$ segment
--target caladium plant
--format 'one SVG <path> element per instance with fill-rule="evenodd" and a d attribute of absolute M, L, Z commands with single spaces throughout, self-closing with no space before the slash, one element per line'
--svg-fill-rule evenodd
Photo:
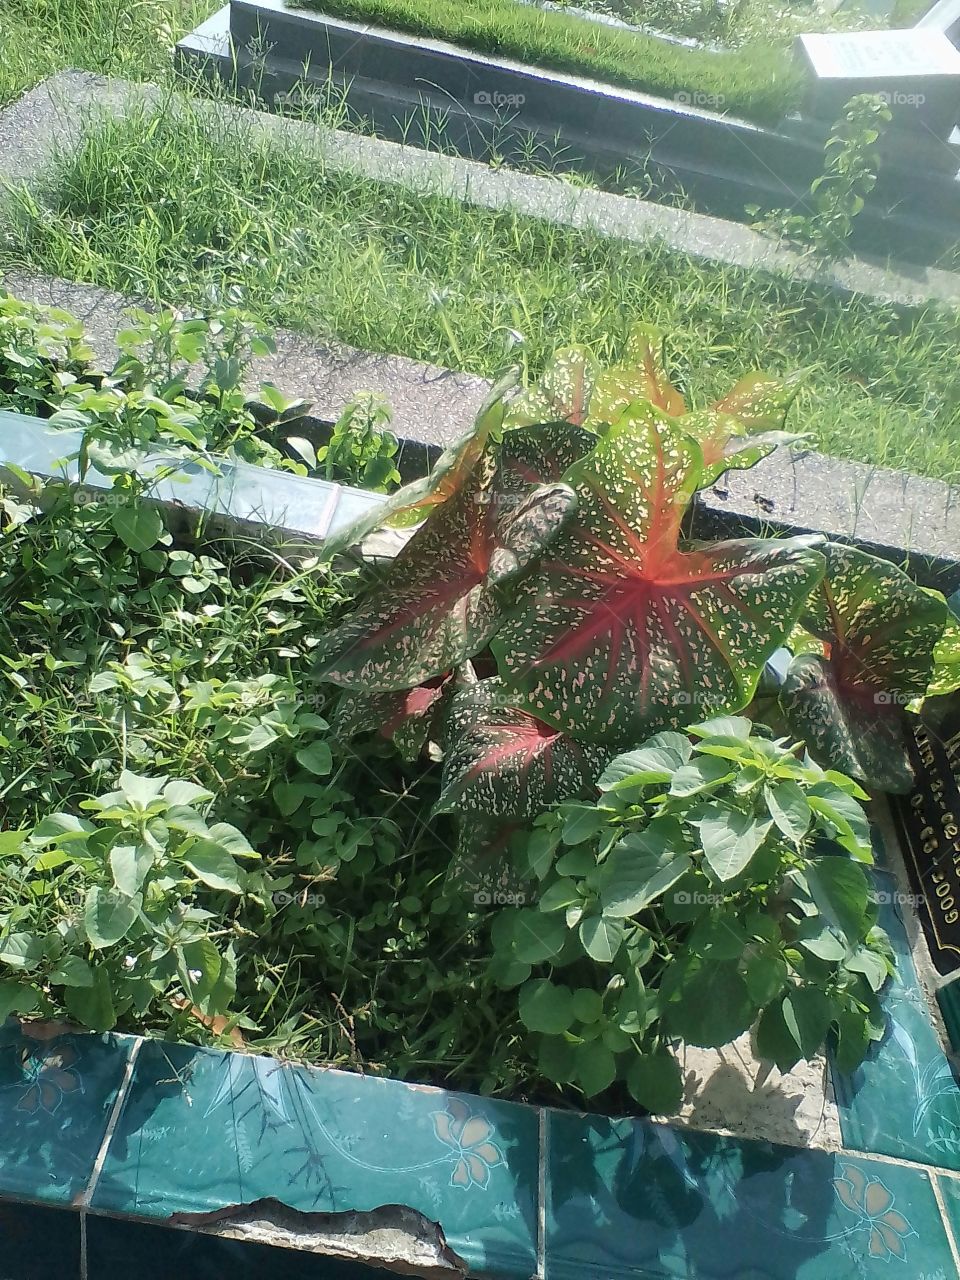
<path fill-rule="evenodd" d="M 904 702 L 923 695 L 947 618 L 942 598 L 923 592 L 890 565 L 814 538 L 743 539 L 698 544 L 685 535 L 695 493 L 730 466 L 750 466 L 783 439 L 784 418 L 798 384 L 751 374 L 710 407 L 692 412 L 666 373 L 662 334 L 637 326 L 619 364 L 603 370 L 586 348 L 570 348 L 555 355 L 539 384 L 507 401 L 494 397 L 484 408 L 474 431 L 445 456 L 435 476 L 395 495 L 381 512 L 388 522 L 423 519 L 410 540 L 342 624 L 320 640 L 320 674 L 350 691 L 354 716 L 367 698 L 385 696 L 374 718 L 416 713 L 410 748 L 424 729 L 448 754 L 444 805 L 512 820 L 532 814 L 558 787 L 583 790 L 585 762 L 623 749 L 658 730 L 679 728 L 706 715 L 739 711 L 751 702 L 766 661 L 781 646 L 804 636 L 781 698 L 784 712 L 818 758 L 875 785 L 905 786 L 898 735 Z M 447 673 L 471 658 L 499 681 L 457 698 L 453 716 L 433 693 Z M 856 709 L 869 699 L 869 727 Z"/>
<path fill-rule="evenodd" d="M 934 669 L 934 654 L 950 617 L 943 596 L 919 587 L 894 565 L 845 545 L 826 545 L 827 575 L 809 598 L 800 622 L 820 644 L 822 650 L 795 655 L 785 677 L 780 702 L 792 731 L 807 742 L 809 751 L 859 780 L 887 791 L 909 790 L 912 774 L 903 731 L 907 705 L 925 694 Z"/>

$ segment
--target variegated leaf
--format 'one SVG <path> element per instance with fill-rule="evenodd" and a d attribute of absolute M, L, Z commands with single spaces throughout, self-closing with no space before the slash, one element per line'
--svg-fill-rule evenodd
<path fill-rule="evenodd" d="M 527 426 L 563 421 L 577 425 L 583 424 L 586 418 L 598 367 L 594 356 L 585 347 L 569 347 L 556 352 L 546 366 L 538 384 L 525 390 L 508 403 L 504 420 L 504 428 Z"/>
<path fill-rule="evenodd" d="M 324 636 L 317 650 L 320 677 L 348 687 L 373 692 L 399 691 L 431 680 L 479 651 L 492 636 L 500 621 L 503 598 L 500 590 L 523 574 L 557 535 L 575 505 L 574 493 L 566 485 L 545 485 L 525 496 L 502 503 L 494 481 L 464 489 L 437 509 L 382 573 L 377 583 L 348 618 Z M 489 470 L 483 459 L 478 470 Z"/>
<path fill-rule="evenodd" d="M 453 674 L 447 673 L 412 689 L 395 692 L 371 694 L 359 690 L 347 689 L 339 698 L 332 720 L 334 731 L 340 739 L 346 740 L 360 733 L 377 732 L 394 742 L 401 756 L 410 761 L 417 759 L 435 731 L 452 688 Z"/>
<path fill-rule="evenodd" d="M 512 705 L 501 681 L 492 678 L 457 692 L 451 703 L 443 771 L 443 788 L 436 812 L 456 810 L 471 814 L 517 819 L 534 817 L 552 804 L 586 794 L 593 786 L 609 754 L 603 749 L 578 742 Z"/>
<path fill-rule="evenodd" d="M 594 741 L 623 742 L 641 738 L 657 728 L 684 724 L 717 712 L 738 710 L 750 700 L 763 666 L 793 626 L 807 596 L 824 572 L 819 539 L 734 541 L 682 551 L 678 544 L 681 522 L 699 480 L 701 456 L 697 444 L 670 419 L 655 420 L 643 413 L 625 417 L 566 478 L 578 493 L 578 511 L 542 563 L 540 574 L 519 587 L 516 605 L 492 644 L 504 680 L 523 695 L 526 709 L 557 728 Z"/>
<path fill-rule="evenodd" d="M 553 422 L 506 430 L 497 451 L 498 474 L 496 484 L 504 493 L 523 492 L 536 485 L 561 481 L 567 470 L 591 451 L 597 442 L 597 436 L 592 432 L 567 422 Z"/>
<path fill-rule="evenodd" d="M 803 627 L 824 644 L 824 659 L 796 658 L 781 692 L 781 704 L 793 731 L 806 738 L 810 750 L 821 762 L 849 772 L 862 781 L 891 790 L 910 784 L 901 732 L 904 707 L 924 694 L 933 671 L 935 647 L 941 639 L 949 612 L 943 598 L 920 587 L 891 563 L 849 547 L 831 543 L 826 546 L 827 572 L 819 590 L 812 595 L 800 620 Z"/>
<path fill-rule="evenodd" d="M 667 374 L 665 352 L 666 341 L 663 331 L 654 326 L 643 324 L 634 324 L 627 342 L 623 362 L 624 366 L 635 367 L 642 371 L 644 389 L 634 398 L 647 400 L 673 417 L 682 416 L 688 409 L 682 395 L 672 384 Z"/>
<path fill-rule="evenodd" d="M 491 441 L 498 438 L 504 419 L 504 395 L 515 384 L 516 374 L 511 373 L 498 382 L 491 391 L 481 408 L 471 431 L 443 453 L 427 475 L 399 489 L 378 506 L 369 510 L 350 525 L 325 540 L 322 551 L 325 558 L 332 558 L 359 544 L 374 530 L 385 526 L 406 528 L 419 523 L 434 509 L 448 501 L 469 484 L 480 460 Z"/>

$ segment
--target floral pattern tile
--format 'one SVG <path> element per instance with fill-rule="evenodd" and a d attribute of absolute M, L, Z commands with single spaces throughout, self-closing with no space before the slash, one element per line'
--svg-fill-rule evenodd
<path fill-rule="evenodd" d="M 283 1064 L 270 1059 L 146 1041 L 138 1058 L 132 1082 L 92 1203 L 97 1211 L 163 1218 L 175 1213 L 201 1213 L 272 1197 L 301 1212 L 365 1210 L 403 1203 L 442 1225 L 448 1245 L 474 1267 L 496 1275 L 528 1277 L 535 1269 L 539 1134 L 539 1112 L 531 1108 L 382 1079 Z"/>
<path fill-rule="evenodd" d="M 877 872 L 876 881 L 881 898 L 880 923 L 890 937 L 898 962 L 898 973 L 886 986 L 881 999 L 888 1021 L 888 1031 L 856 1072 L 849 1076 L 833 1075 L 844 1145 L 854 1149 L 913 1160 L 953 1170 L 960 1170 L 960 1091 L 932 1020 L 912 957 L 906 928 L 897 899 L 897 882 L 891 874 Z"/>
<path fill-rule="evenodd" d="M 87 1272 L 90 1277 L 134 1277 L 138 1280 L 170 1280 L 174 1276 L 190 1280 L 295 1280 L 385 1280 L 385 1271 L 323 1256 L 137 1222 L 91 1216 L 87 1218 Z M 0 1264 L 0 1280 L 6 1279 Z"/>
<path fill-rule="evenodd" d="M 130 1042 L 121 1037 L 74 1034 L 60 1023 L 19 1023 L 12 1018 L 0 1027 L 0 1130 L 4 1137 L 0 1152 L 0 1191 L 1 1195 L 71 1204 L 87 1187 L 126 1068 Z"/>
<path fill-rule="evenodd" d="M 610 1280 L 669 1277 L 700 1280 L 941 1280 L 954 1275 L 949 1246 L 928 1174 L 922 1170 L 854 1156 L 748 1142 L 641 1121 L 552 1113 L 550 1117 L 546 1251 L 546 1280 L 579 1280 L 588 1275 Z"/>

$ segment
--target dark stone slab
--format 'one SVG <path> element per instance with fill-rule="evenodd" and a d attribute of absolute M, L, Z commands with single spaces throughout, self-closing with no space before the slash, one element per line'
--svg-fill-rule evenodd
<path fill-rule="evenodd" d="M 235 58 L 221 58 L 222 73 L 267 96 L 283 96 L 303 81 L 324 89 L 333 78 L 352 110 L 369 121 L 382 136 L 425 144 L 424 122 L 443 114 L 445 145 L 469 156 L 492 144 L 509 159 L 519 159 L 531 134 L 555 148 L 559 138 L 567 164 L 606 180 L 631 163 L 655 166 L 675 186 L 678 182 L 706 213 L 743 219 L 745 203 L 808 211 L 809 184 L 823 171 L 823 147 L 837 110 L 823 120 L 785 120 L 772 130 L 722 113 L 722 102 L 704 110 L 694 92 L 679 92 L 669 99 L 476 52 L 440 41 L 297 9 L 280 0 L 230 0 L 229 31 Z M 960 208 L 960 188 L 953 181 L 960 159 L 925 133 L 914 140 L 923 150 L 924 184 L 915 183 L 915 159 L 901 147 L 889 147 L 876 189 L 853 229 L 857 244 L 871 252 L 928 260 L 943 253 L 955 240 Z"/>

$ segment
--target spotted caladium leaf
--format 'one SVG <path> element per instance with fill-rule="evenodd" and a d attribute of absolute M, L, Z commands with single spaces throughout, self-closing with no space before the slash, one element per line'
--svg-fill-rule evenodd
<path fill-rule="evenodd" d="M 819 539 L 742 540 L 680 550 L 679 535 L 684 514 L 700 479 L 700 448 L 673 420 L 642 415 L 627 415 L 565 479 L 578 492 L 578 511 L 545 558 L 537 575 L 519 586 L 516 605 L 492 645 L 504 681 L 523 695 L 526 710 L 558 728 L 592 741 L 623 742 L 720 712 L 740 709 L 750 700 L 765 662 L 790 631 L 810 590 L 824 574 Z"/>
<path fill-rule="evenodd" d="M 332 725 L 338 738 L 345 740 L 361 733 L 376 732 L 393 741 L 402 757 L 412 761 L 419 757 L 427 741 L 436 735 L 453 686 L 453 672 L 448 672 L 412 689 L 388 693 L 369 694 L 362 691 L 349 689 L 341 695 L 333 714 Z"/>
<path fill-rule="evenodd" d="M 933 669 L 933 652 L 944 631 L 948 612 L 944 599 L 922 589 L 892 564 L 839 543 L 826 545 L 827 575 L 801 615 L 801 625 L 824 645 L 824 655 L 804 654 L 794 658 L 781 691 L 781 705 L 794 733 L 803 738 L 815 759 L 883 790 L 904 790 L 910 787 L 911 774 L 902 731 L 904 711 L 910 701 L 924 695 Z"/>
<path fill-rule="evenodd" d="M 722 412 L 714 408 L 689 413 L 679 420 L 682 427 L 697 440 L 703 453 L 704 465 L 700 483 L 702 489 L 714 484 L 719 477 L 730 469 L 750 469 L 780 445 L 794 445 L 804 437 L 796 433 L 771 430 L 749 435 L 740 420 L 732 414 Z"/>
<path fill-rule="evenodd" d="M 555 537 L 576 503 L 572 489 L 562 484 L 542 486 L 516 501 L 501 502 L 495 481 L 495 462 L 489 457 L 480 460 L 474 483 L 439 507 L 381 573 L 376 586 L 362 598 L 356 610 L 323 638 L 317 649 L 320 677 L 345 686 L 372 692 L 387 692 L 419 685 L 454 667 L 483 648 L 499 625 L 506 587 L 528 570 Z"/>
<path fill-rule="evenodd" d="M 526 426 L 563 421 L 577 425 L 583 424 L 586 419 L 593 388 L 598 371 L 598 365 L 592 354 L 585 347 L 570 347 L 558 351 L 546 365 L 539 384 L 524 391 L 510 401 L 506 409 L 504 424 L 506 428 Z"/>
<path fill-rule="evenodd" d="M 504 415 L 504 395 L 515 383 L 516 375 L 512 372 L 494 386 L 481 408 L 471 431 L 443 453 L 427 475 L 403 487 L 355 521 L 326 540 L 323 546 L 323 556 L 330 558 L 360 544 L 373 530 L 387 526 L 405 528 L 420 522 L 435 508 L 444 504 L 470 483 L 477 465 L 491 441 L 497 438 L 502 427 Z"/>
<path fill-rule="evenodd" d="M 646 400 L 673 416 L 683 415 L 688 409 L 682 395 L 672 384 L 667 373 L 666 360 L 666 338 L 664 332 L 655 326 L 636 324 L 631 330 L 624 355 L 624 368 L 635 367 L 642 373 L 643 389 L 633 399 Z"/>
<path fill-rule="evenodd" d="M 498 472 L 497 485 L 503 493 L 524 492 L 536 485 L 560 481 L 568 469 L 592 450 L 598 439 L 593 432 L 566 422 L 553 422 L 506 430 L 497 451 Z"/>
<path fill-rule="evenodd" d="M 587 794 L 610 754 L 602 748 L 579 742 L 510 704 L 510 696 L 498 679 L 488 679 L 455 693 L 450 707 L 441 796 L 436 807 L 437 812 L 456 810 L 472 814 L 517 819 L 534 817 L 553 803 Z"/>
<path fill-rule="evenodd" d="M 934 651 L 934 662 L 925 697 L 945 696 L 960 688 L 960 617 L 956 611 L 960 606 L 960 592 L 945 603 L 948 609 L 946 624 Z M 943 598 L 939 593 L 933 593 L 936 597 Z"/>
<path fill-rule="evenodd" d="M 744 432 L 751 433 L 783 430 L 787 414 L 799 390 L 800 376 L 795 374 L 783 379 L 775 378 L 759 372 L 739 380 L 732 389 L 712 406 L 719 414 L 729 415 L 738 420 Z"/>

